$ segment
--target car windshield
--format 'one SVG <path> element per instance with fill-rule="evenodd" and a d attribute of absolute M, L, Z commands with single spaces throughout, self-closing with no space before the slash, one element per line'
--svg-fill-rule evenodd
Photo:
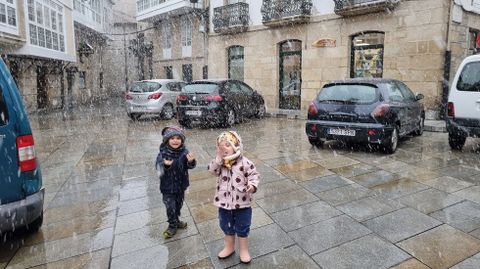
<path fill-rule="evenodd" d="M 146 93 L 153 92 L 157 90 L 162 86 L 160 83 L 156 82 L 147 82 L 143 81 L 141 82 L 137 82 L 133 84 L 130 91 L 132 92 L 141 93 Z"/>
<path fill-rule="evenodd" d="M 367 85 L 351 84 L 346 85 L 332 85 L 324 87 L 321 91 L 318 96 L 318 101 L 323 102 L 328 102 L 351 103 L 353 104 L 358 103 L 370 103 L 374 102 L 378 99 L 377 88 L 373 86 Z"/>
<path fill-rule="evenodd" d="M 474 62 L 468 64 L 464 67 L 458 80 L 457 87 L 458 91 L 463 91 L 480 92 L 480 62 Z"/>
<path fill-rule="evenodd" d="M 183 92 L 188 93 L 207 94 L 211 93 L 217 90 L 218 86 L 219 85 L 215 84 L 202 83 L 200 84 L 189 84 L 185 86 L 182 90 Z"/>

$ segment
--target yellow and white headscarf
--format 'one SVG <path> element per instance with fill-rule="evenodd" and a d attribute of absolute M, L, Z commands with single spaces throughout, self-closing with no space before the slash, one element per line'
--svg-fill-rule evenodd
<path fill-rule="evenodd" d="M 217 138 L 217 145 L 220 141 L 224 140 L 228 142 L 234 150 L 234 154 L 227 156 L 223 158 L 223 165 L 230 169 L 235 161 L 241 154 L 241 145 L 239 140 L 234 133 L 230 131 L 225 131 L 227 132 L 222 132 Z"/>

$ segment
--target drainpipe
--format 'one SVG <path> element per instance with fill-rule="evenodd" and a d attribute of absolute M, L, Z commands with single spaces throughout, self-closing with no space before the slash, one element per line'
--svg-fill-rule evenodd
<path fill-rule="evenodd" d="M 442 102 L 440 110 L 439 119 L 445 119 L 446 107 L 448 100 L 450 76 L 451 64 L 451 55 L 450 38 L 450 33 L 452 18 L 452 12 L 454 1 L 449 0 L 450 4 L 448 11 L 448 17 L 446 35 L 446 50 L 444 56 L 444 69 L 442 87 Z"/>

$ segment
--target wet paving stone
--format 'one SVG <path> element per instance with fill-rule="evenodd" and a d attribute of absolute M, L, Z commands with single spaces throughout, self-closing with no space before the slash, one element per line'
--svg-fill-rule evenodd
<path fill-rule="evenodd" d="M 177 267 L 177 269 L 202 269 L 213 268 L 213 265 L 209 257 L 198 261 Z"/>
<path fill-rule="evenodd" d="M 83 254 L 95 252 L 95 251 L 111 247 L 113 239 L 113 228 L 109 228 L 103 230 L 75 236 L 58 240 L 21 248 L 15 255 L 12 260 L 8 263 L 9 268 L 26 268 L 53 262 Z"/>
<path fill-rule="evenodd" d="M 364 222 L 367 227 L 375 233 L 385 238 L 391 242 L 395 243 L 425 231 L 442 224 L 442 223 L 437 220 L 415 210 L 410 208 L 404 208 Z"/>
<path fill-rule="evenodd" d="M 480 240 L 474 238 L 466 234 L 447 225 L 443 225 L 411 238 L 397 244 L 401 248 L 431 268 L 440 268 L 438 269 L 448 268 L 464 260 L 480 251 Z"/>
<path fill-rule="evenodd" d="M 206 203 L 208 204 L 203 204 L 195 206 L 191 206 L 190 209 L 191 210 L 191 214 L 196 223 L 200 223 L 209 220 L 214 219 L 218 217 L 218 208 L 216 207 L 211 203 Z"/>
<path fill-rule="evenodd" d="M 291 172 L 286 174 L 286 176 L 295 182 L 301 181 L 307 181 L 315 178 L 322 177 L 330 175 L 333 175 L 334 173 L 325 168 L 324 168 L 320 166 L 316 166 L 318 167 L 314 167 L 295 172 Z"/>
<path fill-rule="evenodd" d="M 379 168 L 379 169 L 387 171 L 391 173 L 398 173 L 403 171 L 407 171 L 416 167 L 407 163 L 399 161 L 394 160 L 384 163 L 382 163 L 376 166 Z"/>
<path fill-rule="evenodd" d="M 44 212 L 44 225 L 47 224 L 76 218 L 80 216 L 84 216 L 95 215 L 99 213 L 115 210 L 118 202 L 118 197 L 110 200 L 103 200 L 90 203 L 78 203 L 70 206 L 62 207 L 48 207 Z"/>
<path fill-rule="evenodd" d="M 429 269 L 431 268 L 427 266 L 416 259 L 413 258 L 406 261 L 400 263 L 400 264 L 390 268 L 391 269 Z"/>
<path fill-rule="evenodd" d="M 369 196 L 373 193 L 370 189 L 364 187 L 358 184 L 352 184 L 330 190 L 322 192 L 316 194 L 319 198 L 328 203 L 335 206 L 346 203 L 363 198 Z"/>
<path fill-rule="evenodd" d="M 463 261 L 452 267 L 450 268 L 453 269 L 474 269 L 479 267 L 480 263 L 480 254 L 475 255 Z"/>
<path fill-rule="evenodd" d="M 432 187 L 436 189 L 450 193 L 460 190 L 474 185 L 472 183 L 461 180 L 452 177 L 446 176 L 442 176 L 444 177 L 439 177 L 431 180 L 425 181 L 422 183 L 424 184 Z"/>
<path fill-rule="evenodd" d="M 376 167 L 368 165 L 364 163 L 358 163 L 352 165 L 344 166 L 336 168 L 332 168 L 331 171 L 339 175 L 344 177 L 349 178 L 368 173 L 378 170 Z"/>
<path fill-rule="evenodd" d="M 361 185 L 368 188 L 377 185 L 398 179 L 400 178 L 399 176 L 383 170 L 379 170 L 371 173 L 364 174 L 350 178 L 352 180 Z"/>
<path fill-rule="evenodd" d="M 358 238 L 371 233 L 369 229 L 350 218 L 344 215 L 342 215 L 308 226 L 302 228 L 291 232 L 289 232 L 289 236 L 303 249 L 310 255 L 315 254 Z"/>
<path fill-rule="evenodd" d="M 197 227 L 204 241 L 207 242 L 218 240 L 224 237 L 224 234 L 219 225 L 218 215 L 217 218 L 206 221 L 199 223 L 197 223 Z M 254 229 L 274 223 L 273 221 L 261 208 L 257 207 L 252 209 L 252 223 L 250 229 Z"/>
<path fill-rule="evenodd" d="M 292 208 L 272 214 L 272 217 L 278 225 L 280 225 L 284 230 L 289 231 L 295 230 L 318 222 L 332 218 L 339 215 L 344 214 L 340 211 L 339 211 L 322 201 L 319 201 L 297 207 Z"/>
<path fill-rule="evenodd" d="M 187 203 L 191 206 L 195 206 L 204 204 L 209 203 L 213 203 L 214 193 L 215 195 L 215 190 L 213 189 L 206 189 L 208 190 L 204 190 L 196 192 L 190 192 L 186 195 L 185 199 Z M 212 182 L 212 185 L 215 186 L 215 182 Z"/>
<path fill-rule="evenodd" d="M 375 186 L 370 189 L 374 190 L 378 194 L 390 199 L 394 199 L 403 196 L 421 191 L 430 188 L 427 186 L 416 182 L 411 179 L 405 178 L 400 179 L 392 181 L 385 183 L 380 184 Z"/>
<path fill-rule="evenodd" d="M 271 224 L 251 231 L 249 237 L 249 251 L 252 258 L 253 259 L 266 254 L 286 247 L 295 244 L 286 233 L 276 224 Z M 207 244 L 208 251 L 215 268 L 226 268 L 240 263 L 238 251 L 238 246 L 234 255 L 228 259 L 220 260 L 217 257 L 218 253 L 223 249 L 224 243 L 222 238 L 221 240 L 214 241 Z"/>
<path fill-rule="evenodd" d="M 352 184 L 355 182 L 349 180 L 349 179 L 336 175 L 329 175 L 331 176 L 327 176 L 311 180 L 301 183 L 302 186 L 309 191 L 315 193 L 326 191 L 337 188 Z"/>
<path fill-rule="evenodd" d="M 480 205 L 476 203 L 469 201 L 464 201 L 443 209 L 430 214 L 431 216 L 460 230 L 468 233 L 480 227 Z"/>
<path fill-rule="evenodd" d="M 137 250 L 124 255 L 113 258 L 111 262 L 111 269 L 119 269 L 123 268 L 127 269 L 134 268 L 165 268 L 167 267 L 169 252 L 168 247 L 164 245 L 157 245 L 149 248 Z"/>
<path fill-rule="evenodd" d="M 112 253 L 112 257 L 119 256 L 131 252 L 164 243 L 169 242 L 191 236 L 199 233 L 191 217 L 181 218 L 182 220 L 187 222 L 188 226 L 186 229 L 179 229 L 175 235 L 175 236 L 170 239 L 165 240 L 162 233 L 167 229 L 168 223 L 164 223 L 156 224 L 128 232 L 116 235 Z"/>
<path fill-rule="evenodd" d="M 386 199 L 378 196 L 368 197 L 345 204 L 336 207 L 340 210 L 358 221 L 363 221 L 372 218 L 394 211 L 403 207 L 400 203 L 395 201 Z"/>
<path fill-rule="evenodd" d="M 313 256 L 314 260 L 323 268 L 354 268 L 359 269 L 384 268 L 388 268 L 410 258 L 410 256 L 392 244 L 387 242 L 375 235 L 368 235 L 363 237 L 326 251 Z"/>
<path fill-rule="evenodd" d="M 287 209 L 293 207 L 319 200 L 316 196 L 309 192 L 303 189 L 299 189 L 301 190 L 296 190 L 291 192 L 285 193 L 275 196 L 270 196 L 256 201 L 258 205 L 268 213 L 271 213 Z"/>
<path fill-rule="evenodd" d="M 126 215 L 129 214 L 142 211 L 161 206 L 163 202 L 160 192 L 158 195 L 149 196 L 127 201 L 119 202 L 118 207 L 118 216 Z"/>
<path fill-rule="evenodd" d="M 314 167 L 318 166 L 318 164 L 308 160 L 303 160 L 299 161 L 291 162 L 290 163 L 278 165 L 273 167 L 280 172 L 285 173 L 295 172 Z"/>
<path fill-rule="evenodd" d="M 92 268 L 108 268 L 110 263 L 110 256 L 111 248 L 105 249 L 77 256 L 54 262 L 43 265 L 32 267 L 32 269 L 62 269 L 67 268 L 71 269 Z"/>
<path fill-rule="evenodd" d="M 301 249 L 296 245 L 266 255 L 255 259 L 250 266 L 254 268 L 306 268 L 310 269 L 321 268 Z M 238 269 L 245 268 L 245 265 L 238 265 L 231 268 Z"/>
<path fill-rule="evenodd" d="M 467 178 L 474 175 L 479 174 L 480 174 L 480 167 L 475 168 L 475 167 L 464 165 L 455 165 L 457 166 L 452 166 L 436 170 L 436 172 L 446 176 L 450 176 L 456 178 Z"/>
<path fill-rule="evenodd" d="M 358 161 L 344 156 L 338 155 L 331 158 L 315 161 L 320 165 L 328 169 L 332 169 L 356 164 L 360 163 Z"/>
<path fill-rule="evenodd" d="M 472 186 L 461 190 L 454 193 L 453 194 L 463 198 L 477 203 L 480 204 L 480 186 Z"/>
<path fill-rule="evenodd" d="M 398 199 L 399 202 L 426 214 L 445 208 L 454 204 L 461 202 L 463 199 L 457 196 L 450 194 L 434 189 L 428 189 L 423 191 L 402 197 Z"/>
<path fill-rule="evenodd" d="M 275 167 L 280 166 L 287 165 L 287 166 L 292 163 L 297 162 L 305 161 L 307 159 L 306 158 L 301 156 L 295 155 L 291 155 L 289 156 L 285 156 L 278 158 L 269 159 L 263 160 L 264 163 L 271 167 Z"/>
<path fill-rule="evenodd" d="M 287 180 L 282 180 L 282 181 L 267 183 L 259 185 L 258 191 L 254 194 L 253 193 L 254 200 L 264 199 L 263 198 L 288 192 L 301 188 L 301 186 L 292 182 L 293 181 Z"/>
<path fill-rule="evenodd" d="M 434 157 L 427 160 L 421 161 L 415 164 L 419 167 L 423 167 L 428 169 L 431 170 L 436 170 L 444 168 L 461 164 L 461 163 L 460 159 L 450 159 Z"/>

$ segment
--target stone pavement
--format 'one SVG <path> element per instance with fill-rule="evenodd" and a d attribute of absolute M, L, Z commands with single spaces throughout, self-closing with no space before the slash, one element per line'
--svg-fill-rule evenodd
<path fill-rule="evenodd" d="M 216 179 L 207 173 L 206 167 L 215 152 L 214 140 L 222 129 L 187 129 L 187 146 L 198 158 L 198 167 L 191 172 L 191 183 L 181 217 L 188 222 L 188 229 L 181 231 L 172 239 L 164 240 L 161 234 L 166 227 L 166 215 L 153 165 L 161 139 L 159 130 L 176 121 L 163 121 L 153 118 L 132 122 L 121 107 L 111 103 L 109 107 L 93 107 L 66 113 L 54 112 L 32 116 L 36 147 L 42 167 L 46 190 L 44 227 L 36 234 L 15 233 L 4 236 L 4 242 L 0 247 L 0 267 L 15 268 L 175 268 L 413 268 L 480 268 L 480 193 L 479 140 L 468 139 L 463 152 L 449 150 L 446 133 L 425 132 L 423 136 L 404 139 L 395 154 L 389 155 L 361 146 L 351 149 L 336 143 L 329 143 L 322 149 L 312 148 L 306 140 L 303 119 L 273 118 L 250 120 L 235 127 L 244 140 L 246 156 L 254 161 L 261 175 L 261 184 L 255 198 L 251 236 L 251 253 L 254 259 L 249 266 L 240 265 L 238 254 L 221 262 L 215 257 L 222 246 L 222 233 L 218 226 L 217 209 L 211 205 Z"/>

